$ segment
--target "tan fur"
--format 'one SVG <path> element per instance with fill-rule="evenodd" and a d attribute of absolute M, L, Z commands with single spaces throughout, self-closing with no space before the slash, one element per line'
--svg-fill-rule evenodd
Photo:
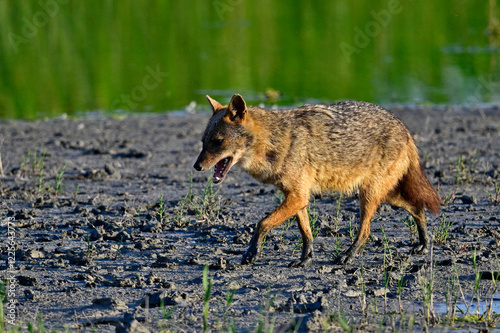
<path fill-rule="evenodd" d="M 416 146 L 406 126 L 392 114 L 379 106 L 369 103 L 349 101 L 328 105 L 310 105 L 288 110 L 268 110 L 256 107 L 247 107 L 241 95 L 234 95 L 229 105 L 225 107 L 207 96 L 214 112 L 203 137 L 203 149 L 195 165 L 196 170 L 207 170 L 223 159 L 228 158 L 228 166 L 221 175 L 222 179 L 233 164 L 239 163 L 244 170 L 263 183 L 275 184 L 285 195 L 285 200 L 275 211 L 259 222 L 249 248 L 243 259 L 243 263 L 250 263 L 255 260 L 264 237 L 272 229 L 291 217 L 297 215 L 304 246 L 301 258 L 291 266 L 309 266 L 312 261 L 312 236 L 306 209 L 311 194 L 331 190 L 347 193 L 359 189 L 361 218 L 360 229 L 355 242 L 336 262 L 343 263 L 350 261 L 367 240 L 370 232 L 370 220 L 382 202 L 387 201 L 393 205 L 406 209 L 416 220 L 421 244 L 417 251 L 423 253 L 428 251 L 430 242 L 423 210 L 425 205 L 437 214 L 439 209 L 440 199 L 424 174 Z"/>

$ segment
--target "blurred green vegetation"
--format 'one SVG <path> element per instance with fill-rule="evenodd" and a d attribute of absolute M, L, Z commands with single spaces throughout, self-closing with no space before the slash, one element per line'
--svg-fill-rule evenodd
<path fill-rule="evenodd" d="M 264 102 L 290 105 L 313 101 L 328 102 L 343 99 L 356 99 L 382 103 L 475 103 L 500 101 L 499 77 L 499 32 L 497 0 L 359 0 L 355 1 L 221 0 L 202 1 L 136 0 L 0 0 L 0 118 L 32 118 L 93 110 L 165 111 L 182 109 L 192 101 L 202 104 L 207 93 L 225 103 L 233 93 L 239 92 L 250 102 Z"/>

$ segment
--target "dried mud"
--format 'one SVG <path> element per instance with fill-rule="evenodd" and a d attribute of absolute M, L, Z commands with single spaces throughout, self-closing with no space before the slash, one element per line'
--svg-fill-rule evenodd
<path fill-rule="evenodd" d="M 314 265 L 307 269 L 287 268 L 288 264 L 300 255 L 299 231 L 293 221 L 273 230 L 265 241 L 262 255 L 253 266 L 240 266 L 240 261 L 249 241 L 255 224 L 279 203 L 280 195 L 273 187 L 260 184 L 237 167 L 233 168 L 220 186 L 207 186 L 208 173 L 195 173 L 192 166 L 201 147 L 200 138 L 209 114 L 181 115 L 164 114 L 140 116 L 61 119 L 34 122 L 6 121 L 0 123 L 0 135 L 4 139 L 0 149 L 4 175 L 0 178 L 1 254 L 4 282 L 15 281 L 16 285 L 4 285 L 4 311 L 11 300 L 5 292 L 14 289 L 16 325 L 22 331 L 40 317 L 45 328 L 57 331 L 122 332 L 203 331 L 205 295 L 202 267 L 208 264 L 211 283 L 206 328 L 212 331 L 228 331 L 231 327 L 239 331 L 341 331 L 350 329 L 366 331 L 420 331 L 427 328 L 439 331 L 453 327 L 483 329 L 486 323 L 447 323 L 447 314 L 435 310 L 440 322 L 434 325 L 426 319 L 425 281 L 432 279 L 434 305 L 445 304 L 446 294 L 463 303 L 457 284 L 461 286 L 466 302 L 474 293 L 475 272 L 499 272 L 500 210 L 494 187 L 500 185 L 500 108 L 394 107 L 393 111 L 408 125 L 419 147 L 427 175 L 445 202 L 438 217 L 427 212 L 428 226 L 434 237 L 432 256 L 409 255 L 410 249 L 419 241 L 405 212 L 383 204 L 372 224 L 372 235 L 362 254 L 348 267 L 332 265 L 335 255 L 349 246 L 359 218 L 357 196 L 345 197 L 330 192 L 314 197 L 312 215 L 317 216 Z M 487 274 L 480 281 L 480 293 L 486 300 L 493 291 Z M 7 254 L 15 247 L 15 259 Z M 475 252 L 477 269 L 472 265 Z"/>

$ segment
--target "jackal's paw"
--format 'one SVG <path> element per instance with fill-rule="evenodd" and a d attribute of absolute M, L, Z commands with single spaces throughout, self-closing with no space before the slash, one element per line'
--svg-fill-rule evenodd
<path fill-rule="evenodd" d="M 243 256 L 241 263 L 243 265 L 251 264 L 254 263 L 258 255 L 258 251 L 257 248 L 251 247 L 250 247 Z"/>
<path fill-rule="evenodd" d="M 410 251 L 410 254 L 415 254 L 424 255 L 429 253 L 429 247 L 424 245 L 419 245 L 415 247 Z"/>
<path fill-rule="evenodd" d="M 288 267 L 293 268 L 308 268 L 312 266 L 312 258 L 308 257 L 310 258 L 302 259 L 298 259 L 292 262 L 288 265 Z"/>
<path fill-rule="evenodd" d="M 353 254 L 351 254 L 348 252 L 347 252 L 343 254 L 334 259 L 333 263 L 336 265 L 346 265 L 352 262 L 353 258 Z"/>

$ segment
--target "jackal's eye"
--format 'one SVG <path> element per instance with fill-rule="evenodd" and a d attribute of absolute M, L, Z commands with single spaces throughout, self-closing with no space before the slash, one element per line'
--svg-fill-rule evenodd
<path fill-rule="evenodd" d="M 214 138 L 213 140 L 213 144 L 218 146 L 222 145 L 222 144 L 224 140 L 225 139 L 219 138 Z"/>

